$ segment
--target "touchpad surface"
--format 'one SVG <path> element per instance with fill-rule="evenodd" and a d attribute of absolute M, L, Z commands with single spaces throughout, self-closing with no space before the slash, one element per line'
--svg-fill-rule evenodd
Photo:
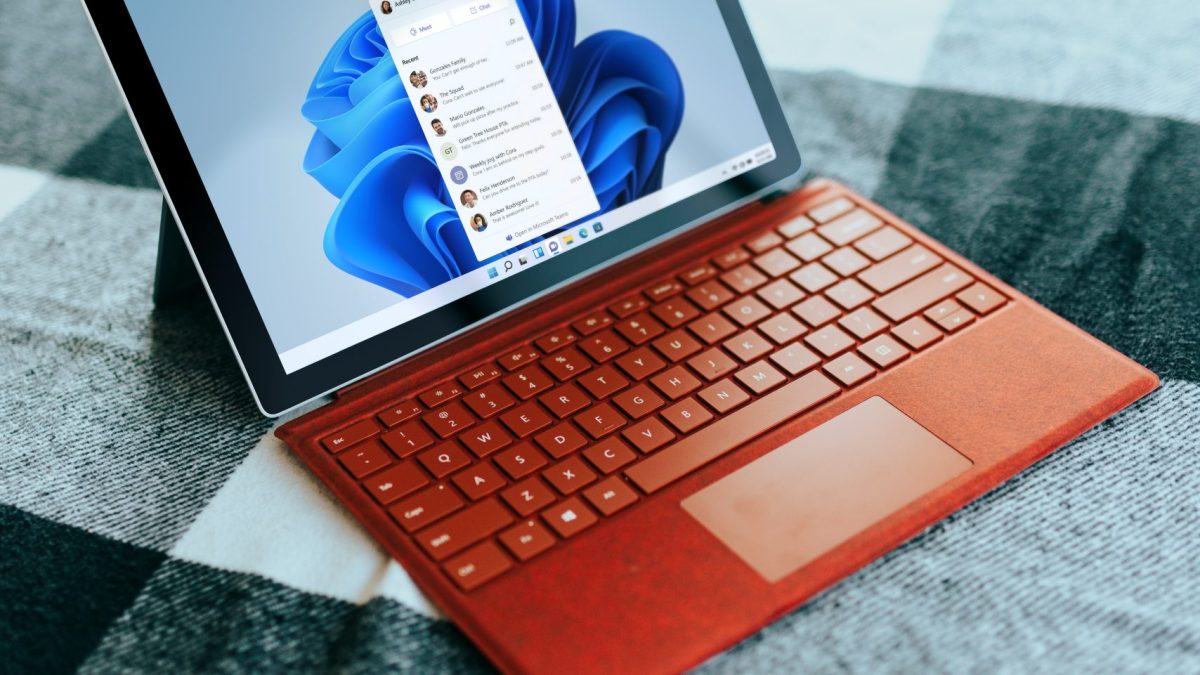
<path fill-rule="evenodd" d="M 683 500 L 682 507 L 769 582 L 779 580 L 972 466 L 971 461 L 880 397 L 872 397 Z"/>

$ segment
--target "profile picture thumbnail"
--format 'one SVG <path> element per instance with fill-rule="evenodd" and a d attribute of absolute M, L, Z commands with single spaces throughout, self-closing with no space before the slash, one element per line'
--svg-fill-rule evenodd
<path fill-rule="evenodd" d="M 428 79 L 426 73 L 420 70 L 410 72 L 409 79 L 410 84 L 415 88 L 420 89 L 426 87 L 428 84 Z"/>
<path fill-rule="evenodd" d="M 382 14 L 387 15 L 391 14 L 393 12 L 393 8 L 392 3 L 388 0 L 383 0 L 381 3 L 380 10 Z"/>
<path fill-rule="evenodd" d="M 439 105 L 437 99 L 431 94 L 426 94 L 421 97 L 419 102 L 421 109 L 428 113 L 433 113 L 438 109 Z"/>
<path fill-rule="evenodd" d="M 474 208 L 478 200 L 477 194 L 472 190 L 467 190 L 463 191 L 460 197 L 460 203 L 467 208 Z"/>
<path fill-rule="evenodd" d="M 479 234 L 487 230 L 488 224 L 484 216 L 477 213 L 472 218 L 470 222 L 472 229 Z"/>
<path fill-rule="evenodd" d="M 439 137 L 444 137 L 447 133 L 443 123 L 440 119 L 432 119 L 431 125 L 433 132 Z"/>

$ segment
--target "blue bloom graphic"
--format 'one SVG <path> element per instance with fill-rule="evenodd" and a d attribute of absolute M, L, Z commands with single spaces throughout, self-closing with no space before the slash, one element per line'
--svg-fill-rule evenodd
<path fill-rule="evenodd" d="M 409 298 L 487 264 L 476 259 L 375 19 L 369 11 L 353 23 L 333 45 L 315 75 L 300 112 L 316 128 L 304 159 L 304 170 L 340 201 L 329 220 L 323 243 L 326 257 L 343 271 Z M 604 213 L 661 188 L 666 154 L 682 122 L 685 95 L 678 71 L 666 53 L 649 39 L 621 31 L 601 31 L 577 44 L 574 0 L 518 0 L 519 6 Z"/>

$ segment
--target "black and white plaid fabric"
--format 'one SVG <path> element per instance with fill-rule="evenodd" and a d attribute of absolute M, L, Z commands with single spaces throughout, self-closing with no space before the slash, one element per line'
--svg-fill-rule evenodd
<path fill-rule="evenodd" d="M 903 3 L 747 1 L 747 6 L 811 169 L 855 186 L 1164 377 L 1163 389 L 704 667 L 718 672 L 1200 672 L 1200 251 L 1200 4 L 1193 2 L 918 0 Z M 270 434 L 271 424 L 257 414 L 219 328 L 206 306 L 154 310 L 149 297 L 161 197 L 77 4 L 5 0 L 0 5 L 0 561 L 0 672 L 474 671 L 488 665 Z"/>

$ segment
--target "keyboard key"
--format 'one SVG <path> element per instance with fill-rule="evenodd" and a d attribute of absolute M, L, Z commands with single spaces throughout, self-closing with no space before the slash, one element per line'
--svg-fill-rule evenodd
<path fill-rule="evenodd" d="M 626 318 L 643 310 L 649 307 L 650 302 L 640 295 L 635 295 L 617 302 L 609 307 L 609 311 L 619 318 Z"/>
<path fill-rule="evenodd" d="M 811 232 L 787 243 L 785 248 L 804 262 L 812 262 L 832 251 L 834 247 L 815 233 Z"/>
<path fill-rule="evenodd" d="M 529 402 L 501 415 L 501 421 L 515 434 L 521 438 L 525 438 L 550 425 L 552 421 L 548 414 L 534 402 Z"/>
<path fill-rule="evenodd" d="M 539 399 L 557 418 L 563 419 L 587 407 L 592 401 L 573 383 L 568 383 L 542 395 Z"/>
<path fill-rule="evenodd" d="M 654 386 L 671 400 L 677 400 L 701 387 L 701 382 L 682 365 L 677 365 L 651 378 L 651 382 Z"/>
<path fill-rule="evenodd" d="M 843 309 L 852 310 L 866 303 L 874 297 L 873 293 L 855 279 L 847 279 L 827 289 L 825 295 Z"/>
<path fill-rule="evenodd" d="M 448 438 L 473 425 L 476 421 L 473 415 L 459 402 L 454 402 L 437 411 L 424 415 L 421 419 L 442 439 Z"/>
<path fill-rule="evenodd" d="M 711 382 L 720 378 L 736 369 L 738 364 L 724 352 L 717 348 L 712 348 L 689 360 L 688 365 L 704 379 Z"/>
<path fill-rule="evenodd" d="M 809 330 L 800 321 L 790 314 L 779 314 L 759 324 L 757 330 L 768 337 L 775 343 L 780 345 L 788 343 L 804 335 Z"/>
<path fill-rule="evenodd" d="M 925 311 L 923 314 L 929 321 L 937 323 L 942 319 L 947 317 L 964 308 L 954 299 L 948 299 L 942 301 Z"/>
<path fill-rule="evenodd" d="M 468 390 L 474 390 L 500 377 L 502 373 L 500 369 L 493 364 L 489 363 L 462 374 L 458 378 L 459 382 L 463 384 Z"/>
<path fill-rule="evenodd" d="M 787 308 L 804 298 L 805 294 L 787 279 L 778 279 L 773 282 L 761 288 L 756 292 L 757 296 L 778 310 Z"/>
<path fill-rule="evenodd" d="M 446 382 L 423 393 L 417 398 L 426 406 L 430 408 L 434 408 L 462 395 L 463 391 L 463 387 L 453 382 Z"/>
<path fill-rule="evenodd" d="M 513 437 L 494 420 L 476 427 L 467 433 L 462 434 L 458 438 L 476 457 L 483 458 L 513 443 Z"/>
<path fill-rule="evenodd" d="M 538 477 L 532 477 L 505 490 L 501 494 L 501 498 L 512 507 L 515 511 L 523 516 L 528 516 L 552 504 L 557 498 L 553 492 Z"/>
<path fill-rule="evenodd" d="M 950 264 L 946 264 L 877 299 L 873 304 L 875 308 L 893 321 L 899 321 L 972 284 L 974 280 L 960 269 Z"/>
<path fill-rule="evenodd" d="M 381 439 L 387 447 L 393 451 L 397 456 L 402 458 L 427 447 L 434 443 L 434 438 L 427 428 L 418 421 L 413 420 L 383 435 Z"/>
<path fill-rule="evenodd" d="M 530 474 L 548 464 L 546 457 L 527 442 L 522 442 L 511 448 L 502 452 L 495 457 L 495 462 L 512 480 L 518 480 Z"/>
<path fill-rule="evenodd" d="M 960 310 L 938 321 L 937 325 L 949 333 L 954 333 L 969 325 L 975 321 L 975 316 L 969 310 L 961 309 Z"/>
<path fill-rule="evenodd" d="M 553 547 L 555 540 L 553 536 L 543 525 L 533 520 L 527 520 L 501 533 L 498 540 L 520 561 L 527 561 Z"/>
<path fill-rule="evenodd" d="M 737 296 L 723 284 L 714 280 L 707 282 L 688 291 L 686 296 L 706 311 L 711 311 L 730 301 Z"/>
<path fill-rule="evenodd" d="M 441 478 L 470 464 L 471 459 L 458 443 L 452 440 L 434 447 L 418 455 L 417 460 L 436 478 Z"/>
<path fill-rule="evenodd" d="M 668 362 L 678 363 L 702 349 L 701 344 L 682 330 L 676 330 L 653 342 L 653 346 L 659 351 Z"/>
<path fill-rule="evenodd" d="M 424 412 L 424 408 L 418 403 L 414 401 L 409 401 L 393 406 L 377 415 L 378 419 L 387 427 L 394 427 Z"/>
<path fill-rule="evenodd" d="M 596 474 L 577 456 L 573 456 L 542 472 L 542 477 L 557 489 L 563 496 L 570 495 L 596 480 Z"/>
<path fill-rule="evenodd" d="M 724 414 L 750 400 L 750 396 L 745 391 L 730 380 L 726 379 L 716 383 L 698 393 L 699 398 L 720 414 Z"/>
<path fill-rule="evenodd" d="M 770 277 L 780 277 L 800 266 L 800 261 L 783 249 L 776 249 L 757 257 L 752 261 L 755 266 Z"/>
<path fill-rule="evenodd" d="M 812 209 L 809 213 L 810 218 L 819 224 L 826 223 L 850 211 L 855 208 L 854 203 L 847 198 L 840 197 L 836 199 Z"/>
<path fill-rule="evenodd" d="M 380 505 L 387 506 L 427 485 L 430 481 L 414 462 L 403 462 L 369 478 L 363 482 L 364 486 Z"/>
<path fill-rule="evenodd" d="M 498 361 L 505 370 L 511 372 L 517 370 L 526 365 L 537 361 L 543 355 L 535 348 L 530 346 L 526 346 L 510 352 Z"/>
<path fill-rule="evenodd" d="M 724 348 L 745 363 L 750 363 L 770 352 L 773 348 L 771 342 L 754 330 L 750 329 L 723 343 Z"/>
<path fill-rule="evenodd" d="M 507 482 L 492 465 L 485 463 L 480 463 L 454 475 L 451 480 L 470 500 L 477 501 L 495 492 L 505 486 Z"/>
<path fill-rule="evenodd" d="M 706 344 L 711 345 L 723 340 L 736 332 L 737 328 L 735 324 L 720 314 L 714 313 L 696 320 L 688 325 L 689 330 Z"/>
<path fill-rule="evenodd" d="M 443 520 L 418 534 L 416 538 L 417 543 L 435 560 L 440 561 L 500 531 L 512 523 L 514 519 L 496 500 L 492 499 L 477 504 Z"/>
<path fill-rule="evenodd" d="M 772 231 L 760 235 L 747 242 L 746 246 L 752 253 L 761 254 L 782 244 L 784 240 L 782 236 Z"/>
<path fill-rule="evenodd" d="M 841 276 L 848 277 L 864 269 L 870 264 L 869 260 L 854 248 L 846 247 L 837 250 L 825 256 L 822 260 L 823 264 Z"/>
<path fill-rule="evenodd" d="M 629 381 L 614 368 L 610 365 L 605 365 L 579 378 L 578 383 L 596 399 L 603 399 L 628 386 Z"/>
<path fill-rule="evenodd" d="M 881 261 L 912 244 L 912 239 L 893 227 L 885 225 L 883 228 L 859 240 L 853 244 L 856 249 L 865 254 L 874 261 Z"/>
<path fill-rule="evenodd" d="M 806 343 L 826 358 L 831 358 L 853 347 L 856 341 L 835 325 L 829 325 L 815 331 L 804 338 Z"/>
<path fill-rule="evenodd" d="M 990 313 L 1005 303 L 1005 297 L 982 283 L 977 283 L 955 296 L 958 300 L 978 314 L 985 315 Z"/>
<path fill-rule="evenodd" d="M 623 437 L 643 453 L 649 453 L 675 439 L 676 435 L 654 416 L 634 423 L 622 432 Z"/>
<path fill-rule="evenodd" d="M 800 343 L 794 343 L 770 355 L 772 362 L 793 377 L 814 367 L 821 362 L 821 358 Z"/>
<path fill-rule="evenodd" d="M 342 466 L 353 475 L 356 479 L 360 479 L 376 471 L 388 466 L 392 463 L 391 457 L 383 447 L 377 442 L 361 444 L 339 455 L 338 459 Z"/>
<path fill-rule="evenodd" d="M 616 363 L 629 377 L 636 381 L 645 379 L 666 367 L 666 362 L 654 353 L 647 347 L 642 347 L 617 359 Z"/>
<path fill-rule="evenodd" d="M 911 352 L 889 335 L 882 335 L 865 343 L 858 348 L 858 352 L 880 369 L 886 369 L 908 357 Z"/>
<path fill-rule="evenodd" d="M 495 543 L 489 541 L 481 544 L 444 564 L 443 569 L 457 584 L 462 590 L 468 592 L 476 589 L 512 568 L 512 562 Z"/>
<path fill-rule="evenodd" d="M 920 245 L 916 245 L 859 274 L 861 280 L 879 293 L 887 292 L 916 277 L 932 269 L 942 262 L 941 257 Z"/>
<path fill-rule="evenodd" d="M 799 216 L 780 226 L 777 230 L 781 235 L 788 239 L 793 239 L 815 228 L 815 223 L 810 219 L 805 216 Z"/>
<path fill-rule="evenodd" d="M 882 220 L 870 213 L 862 209 L 856 209 L 837 218 L 829 223 L 817 228 L 818 233 L 823 237 L 837 246 L 843 246 L 869 233 L 882 226 Z"/>
<path fill-rule="evenodd" d="M 720 279 L 737 293 L 748 293 L 759 287 L 768 283 L 769 279 L 750 265 L 746 264 L 737 267 L 721 275 Z"/>
<path fill-rule="evenodd" d="M 751 256 L 746 250 L 739 246 L 725 251 L 714 258 L 714 262 L 721 270 L 729 270 L 742 264 L 749 260 Z"/>
<path fill-rule="evenodd" d="M 734 378 L 755 394 L 760 395 L 784 383 L 788 379 L 764 359 L 743 369 L 736 374 Z"/>
<path fill-rule="evenodd" d="M 583 493 L 585 499 L 606 517 L 611 516 L 636 502 L 638 497 L 635 491 L 620 476 L 613 476 L 592 487 L 587 488 Z"/>
<path fill-rule="evenodd" d="M 634 345 L 641 345 L 664 333 L 666 329 L 662 324 L 647 313 L 642 313 L 621 321 L 616 324 L 617 331 Z"/>
<path fill-rule="evenodd" d="M 713 419 L 713 415 L 694 398 L 688 397 L 669 407 L 661 413 L 663 419 L 681 434 L 687 434 Z"/>
<path fill-rule="evenodd" d="M 892 333 L 911 349 L 918 351 L 941 339 L 942 333 L 922 317 L 914 317 L 893 328 Z"/>
<path fill-rule="evenodd" d="M 825 365 L 824 370 L 847 387 L 853 386 L 873 376 L 875 372 L 873 368 L 855 353 L 851 352 L 843 355 Z"/>
<path fill-rule="evenodd" d="M 615 396 L 613 402 L 628 416 L 633 419 L 639 419 L 655 411 L 666 402 L 646 384 L 639 384 L 632 388 Z"/>
<path fill-rule="evenodd" d="M 701 315 L 701 311 L 686 298 L 678 297 L 664 302 L 653 307 L 652 314 L 669 327 L 676 328 Z"/>
<path fill-rule="evenodd" d="M 542 517 L 563 539 L 570 538 L 598 522 L 598 517 L 577 497 L 572 497 L 542 513 Z"/>
<path fill-rule="evenodd" d="M 408 532 L 413 532 L 463 507 L 465 503 L 457 493 L 447 485 L 442 482 L 402 501 L 389 509 L 389 514 Z"/>
<path fill-rule="evenodd" d="M 379 425 L 372 420 L 368 419 L 358 422 L 342 430 L 323 439 L 322 443 L 328 451 L 337 453 L 380 432 Z"/>
<path fill-rule="evenodd" d="M 598 363 L 604 363 L 629 350 L 630 346 L 625 340 L 617 335 L 611 330 L 605 330 L 600 333 L 584 339 L 581 344 L 583 351 Z"/>
<path fill-rule="evenodd" d="M 668 279 L 659 282 L 645 289 L 644 294 L 652 303 L 657 303 L 683 292 L 684 288 L 682 284 L 674 279 Z"/>
<path fill-rule="evenodd" d="M 522 400 L 527 400 L 538 394 L 551 388 L 555 383 L 548 374 L 537 365 L 531 365 L 506 377 L 502 381 L 506 387 Z"/>
<path fill-rule="evenodd" d="M 574 323 L 573 326 L 579 333 L 585 336 L 591 335 L 608 327 L 614 322 L 613 317 L 606 312 L 602 311 L 598 311 L 593 313 Z"/>
<path fill-rule="evenodd" d="M 688 286 L 695 286 L 711 279 L 717 275 L 718 271 L 714 266 L 706 264 L 702 264 L 689 269 L 680 275 L 680 279 Z"/>
<path fill-rule="evenodd" d="M 815 293 L 837 282 L 839 277 L 818 262 L 813 262 L 808 264 L 791 274 L 789 278 L 809 293 Z"/>
<path fill-rule="evenodd" d="M 598 470 L 604 474 L 610 474 L 622 467 L 632 462 L 637 458 L 637 454 L 627 445 L 617 437 L 610 437 L 586 449 L 583 453 L 584 457 Z"/>
<path fill-rule="evenodd" d="M 755 324 L 771 315 L 772 310 L 752 295 L 735 301 L 726 306 L 722 311 L 743 328 Z"/>
<path fill-rule="evenodd" d="M 653 493 L 782 423 L 839 394 L 842 390 L 822 373 L 814 371 L 717 420 L 713 423 L 646 458 L 625 470 L 625 474 L 646 493 Z"/>
<path fill-rule="evenodd" d="M 464 398 L 464 403 L 480 418 L 487 419 L 515 405 L 515 400 L 509 392 L 497 384 L 492 384 L 481 389 L 467 394 Z"/>
<path fill-rule="evenodd" d="M 553 458 L 562 458 L 586 445 L 588 441 L 578 429 L 569 422 L 563 422 L 550 429 L 535 436 L 535 442 Z"/>
<path fill-rule="evenodd" d="M 627 421 L 609 403 L 605 402 L 597 405 L 573 419 L 593 438 L 598 439 L 625 425 Z"/>
<path fill-rule="evenodd" d="M 574 343 L 578 340 L 578 335 L 569 328 L 563 327 L 547 334 L 535 341 L 535 343 L 545 354 L 551 354 Z"/>
<path fill-rule="evenodd" d="M 860 340 L 865 340 L 887 329 L 889 323 L 870 308 L 862 307 L 841 318 L 838 322 L 840 326 Z"/>
<path fill-rule="evenodd" d="M 840 316 L 841 312 L 836 306 L 823 296 L 813 296 L 793 307 L 792 312 L 812 327 L 818 327 Z"/>
<path fill-rule="evenodd" d="M 574 348 L 567 348 L 543 359 L 539 364 L 559 381 L 566 381 L 591 368 L 591 362 L 584 355 Z"/>

